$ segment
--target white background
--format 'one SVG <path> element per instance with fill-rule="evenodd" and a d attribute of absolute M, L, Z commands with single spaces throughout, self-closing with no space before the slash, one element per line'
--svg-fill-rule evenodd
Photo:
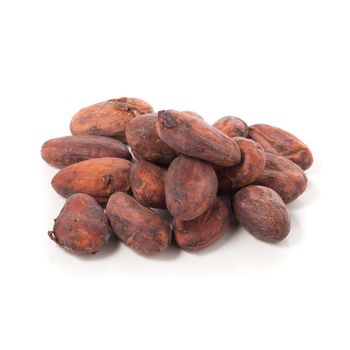
<path fill-rule="evenodd" d="M 349 50 L 350 14 L 348 1 L 297 0 L 291 1 L 109 1 L 5 1 L 0 2 L 0 33 L 1 203 L 1 227 L 0 348 L 5 349 L 179 349 L 349 349 L 350 277 L 349 164 L 350 54 Z M 157 109 L 196 110 L 210 122 L 228 114 L 239 116 L 249 123 L 265 122 L 293 132 L 310 146 L 315 158 L 314 166 L 308 171 L 309 190 L 290 206 L 293 228 L 287 240 L 275 246 L 260 242 L 241 229 L 230 230 L 221 241 L 201 253 L 191 254 L 172 249 L 162 255 L 146 258 L 115 242 L 95 256 L 76 257 L 58 248 L 46 235 L 64 202 L 49 186 L 55 171 L 40 159 L 40 146 L 47 139 L 68 134 L 71 116 L 81 108 L 93 103 L 120 96 L 138 97 L 150 102 Z"/>

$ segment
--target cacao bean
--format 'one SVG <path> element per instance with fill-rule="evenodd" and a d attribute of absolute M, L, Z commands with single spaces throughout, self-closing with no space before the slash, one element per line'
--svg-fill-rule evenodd
<path fill-rule="evenodd" d="M 113 99 L 95 104 L 82 109 L 73 116 L 70 127 L 72 134 L 77 135 L 95 135 L 106 136 L 118 139 L 124 142 L 126 141 L 125 134 L 125 129 L 128 122 L 132 119 L 142 114 L 153 112 L 153 108 L 149 104 L 144 101 L 139 99 L 122 97 L 123 98 Z"/>
<path fill-rule="evenodd" d="M 89 135 L 81 135 L 77 136 L 69 136 L 52 139 L 45 142 L 41 149 L 42 158 L 52 166 L 60 168 L 82 161 L 93 158 L 110 157 L 116 157 L 120 158 L 131 159 L 131 155 L 127 148 L 124 144 L 117 140 L 101 136 Z"/>
<path fill-rule="evenodd" d="M 176 152 L 160 139 L 157 133 L 156 128 L 157 114 L 145 114 L 131 120 L 127 125 L 126 130 L 126 139 L 133 153 L 140 156 L 145 159 L 154 162 L 164 164 L 170 164 L 172 160 L 176 157 Z"/>
<path fill-rule="evenodd" d="M 125 193 L 121 192 L 117 192 L 110 197 L 107 205 L 106 212 L 112 227 L 116 235 L 125 243 L 138 253 L 145 254 L 151 254 L 163 251 L 168 247 L 171 241 L 171 230 L 165 221 L 155 212 L 139 203 L 134 199 Z"/>
<path fill-rule="evenodd" d="M 239 223 L 250 233 L 258 239 L 268 242 L 277 242 L 286 238 L 290 230 L 290 216 L 287 208 L 279 195 L 271 189 L 266 187 L 253 185 L 244 188 L 238 191 L 233 198 L 233 206 L 236 217 Z"/>
<path fill-rule="evenodd" d="M 313 164 L 313 157 L 311 152 L 307 146 L 295 136 L 285 130 L 265 124 L 256 124 L 249 127 L 248 136 L 250 138 L 261 144 L 265 151 L 271 153 L 283 156 L 294 162 L 304 170 L 308 169 Z"/>
<path fill-rule="evenodd" d="M 216 167 L 215 169 L 218 177 L 219 185 L 219 193 L 229 193 L 252 183 L 261 175 L 264 170 L 266 158 L 265 157 L 265 153 L 262 147 L 257 143 L 252 140 L 240 137 L 235 137 L 234 139 L 237 143 L 239 145 L 242 157 L 241 163 L 234 167 Z"/>
<path fill-rule="evenodd" d="M 109 225 L 108 220 L 101 206 L 97 203 L 95 199 L 86 194 L 76 194 L 69 197 L 55 222 L 53 230 L 48 233 L 50 238 L 63 248 L 71 252 L 81 254 L 93 254 L 100 250 L 107 242 L 112 232 L 111 228 Z"/>
<path fill-rule="evenodd" d="M 307 186 L 307 179 L 302 169 L 296 164 L 284 157 L 270 153 L 266 153 L 266 163 L 265 168 L 261 175 L 255 182 L 255 184 L 264 186 L 272 189 L 279 194 L 285 203 L 292 202 L 304 192 Z"/>
<path fill-rule="evenodd" d="M 167 110 L 158 112 L 158 118 L 156 126 L 159 137 L 173 149 L 178 152 L 192 157 L 202 159 L 218 165 L 229 166 L 234 166 L 240 162 L 240 151 L 237 143 L 215 128 L 211 126 L 202 120 L 184 113 L 171 110 Z"/>
<path fill-rule="evenodd" d="M 147 161 L 141 160 L 134 163 L 131 169 L 130 178 L 131 186 L 135 199 L 142 204 L 148 207 L 159 208 L 166 209 L 165 200 L 165 186 L 164 179 L 166 170 Z"/>
<path fill-rule="evenodd" d="M 246 137 L 248 133 L 248 127 L 246 123 L 241 119 L 237 117 L 229 116 L 225 116 L 214 123 L 213 126 L 228 136 L 232 138 L 235 137 Z"/>
<path fill-rule="evenodd" d="M 204 120 L 202 116 L 195 112 L 191 111 L 184 111 L 181 113 L 184 113 L 193 117 L 196 117 L 202 120 Z"/>
<path fill-rule="evenodd" d="M 56 192 L 66 197 L 68 197 L 75 193 L 85 193 L 92 196 L 101 203 L 105 203 L 111 194 L 117 191 L 123 191 L 127 192 L 130 188 L 130 175 L 131 163 L 127 160 L 119 158 L 100 158 L 92 159 L 73 164 L 62 169 L 56 174 L 52 180 L 52 185 Z"/>
<path fill-rule="evenodd" d="M 211 245 L 221 238 L 230 224 L 230 213 L 228 208 L 224 201 L 218 198 L 217 197 L 212 206 L 200 216 L 190 221 L 182 221 L 177 218 L 174 218 L 173 223 L 174 236 L 177 243 L 181 248 L 187 251 L 195 251 L 203 249 Z"/>
<path fill-rule="evenodd" d="M 199 216 L 209 208 L 215 200 L 217 192 L 218 182 L 214 169 L 210 164 L 201 160 L 188 157 L 184 155 L 179 155 L 170 165 L 165 177 L 165 195 L 167 208 L 172 215 L 180 220 L 191 220 Z"/>

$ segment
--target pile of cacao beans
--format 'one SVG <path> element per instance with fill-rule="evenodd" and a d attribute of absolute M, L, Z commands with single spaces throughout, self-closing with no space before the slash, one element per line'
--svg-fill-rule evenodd
<path fill-rule="evenodd" d="M 210 125 L 197 113 L 189 111 L 162 110 L 155 114 L 151 105 L 140 99 L 123 97 L 95 104 L 80 110 L 71 120 L 70 128 L 72 135 L 49 140 L 44 143 L 41 149 L 42 158 L 53 167 L 61 168 L 52 180 L 52 186 L 57 193 L 68 198 L 48 236 L 66 250 L 76 253 L 95 253 L 106 245 L 111 235 L 115 235 L 129 247 L 141 254 L 151 254 L 163 251 L 174 241 L 182 250 L 196 251 L 207 247 L 220 239 L 231 223 L 237 222 L 258 239 L 269 242 L 277 242 L 286 238 L 290 231 L 290 216 L 286 205 L 301 195 L 307 187 L 307 179 L 304 173 L 312 164 L 313 158 L 309 148 L 295 136 L 279 128 L 264 124 L 248 125 L 240 118 L 227 116 Z M 172 218 L 171 224 L 160 214 L 158 209 L 168 210 Z"/>

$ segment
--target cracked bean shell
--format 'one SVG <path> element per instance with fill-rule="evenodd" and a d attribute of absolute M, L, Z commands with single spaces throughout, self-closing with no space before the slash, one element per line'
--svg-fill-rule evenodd
<path fill-rule="evenodd" d="M 292 202 L 304 192 L 307 186 L 307 179 L 302 169 L 296 164 L 284 157 L 266 152 L 266 163 L 265 168 L 261 175 L 255 182 L 255 184 L 271 188 L 279 194 L 284 202 L 287 203 Z"/>
<path fill-rule="evenodd" d="M 82 109 L 74 115 L 71 121 L 70 128 L 73 135 L 95 135 L 106 136 L 118 139 L 124 142 L 126 141 L 125 134 L 125 129 L 128 122 L 132 119 L 140 115 L 153 112 L 153 108 L 145 101 L 135 98 L 131 98 L 121 97 L 123 98 L 113 99 L 95 104 Z"/>
<path fill-rule="evenodd" d="M 233 198 L 233 208 L 238 222 L 250 233 L 258 239 L 268 242 L 277 242 L 286 238 L 290 230 L 290 216 L 287 207 L 279 195 L 271 189 L 266 187 L 253 185 L 243 188 L 236 193 Z"/>
<path fill-rule="evenodd" d="M 130 176 L 131 162 L 125 159 L 108 157 L 106 158 L 97 158 L 88 160 L 73 164 L 62 169 L 56 174 L 52 180 L 52 185 L 56 192 L 66 197 L 68 197 L 76 193 L 85 193 L 92 196 L 101 203 L 105 203 L 111 194 L 117 191 L 122 191 L 127 192 L 130 188 Z"/>
<path fill-rule="evenodd" d="M 190 251 L 195 251 L 203 249 L 211 245 L 217 241 L 223 236 L 225 231 L 230 226 L 230 213 L 228 207 L 222 199 L 216 198 L 212 206 L 200 216 L 190 221 L 182 221 L 177 218 L 174 218 L 173 225 L 174 236 L 177 243 L 183 250 Z"/>
<path fill-rule="evenodd" d="M 157 114 L 145 114 L 131 120 L 126 127 L 126 139 L 133 153 L 138 155 L 149 161 L 164 164 L 170 164 L 173 159 L 177 156 L 176 152 L 163 141 L 159 138 L 156 129 Z"/>
<path fill-rule="evenodd" d="M 157 132 L 160 138 L 173 149 L 178 152 L 192 157 L 202 159 L 214 164 L 226 166 L 233 166 L 239 163 L 241 159 L 240 151 L 236 142 L 215 128 L 206 123 L 205 121 L 181 112 L 170 110 L 167 110 L 158 112 L 157 126 Z"/>
<path fill-rule="evenodd" d="M 134 196 L 138 202 L 148 207 L 159 208 L 166 209 L 165 200 L 165 176 L 166 170 L 154 164 L 144 160 L 140 160 L 133 164 L 131 169 L 130 178 L 131 186 Z"/>
<path fill-rule="evenodd" d="M 311 152 L 307 146 L 295 136 L 285 130 L 265 124 L 256 124 L 249 127 L 248 136 L 250 138 L 261 144 L 265 151 L 271 153 L 286 157 L 287 158 L 298 165 L 304 170 L 308 169 L 313 164 L 313 157 Z"/>
<path fill-rule="evenodd" d="M 216 167 L 216 171 L 219 183 L 219 193 L 230 193 L 240 188 L 248 185 L 252 183 L 263 173 L 266 159 L 264 150 L 259 144 L 251 140 L 241 137 L 235 137 L 234 139 L 237 143 L 239 145 L 242 157 L 241 163 L 234 167 Z"/>
<path fill-rule="evenodd" d="M 170 213 L 179 220 L 191 220 L 203 214 L 213 203 L 216 197 L 218 184 L 217 176 L 211 164 L 198 159 L 188 157 L 184 155 L 179 155 L 170 165 L 165 177 L 165 191 L 166 205 Z"/>
<path fill-rule="evenodd" d="M 248 127 L 246 123 L 241 119 L 237 117 L 231 116 L 225 116 L 214 123 L 213 126 L 228 136 L 233 138 L 234 137 L 246 137 L 248 133 Z"/>
<path fill-rule="evenodd" d="M 107 204 L 106 212 L 112 227 L 115 233 L 120 239 L 134 250 L 139 253 L 147 255 L 157 253 L 165 250 L 169 245 L 171 241 L 171 231 L 167 223 L 155 212 L 139 203 L 134 199 L 128 195 L 122 192 L 117 192 L 111 196 Z"/>
<path fill-rule="evenodd" d="M 41 152 L 42 158 L 51 165 L 60 168 L 82 161 L 93 158 L 110 157 L 116 157 L 120 158 L 131 159 L 131 155 L 126 146 L 121 142 L 114 139 L 101 136 L 89 135 L 79 135 L 75 136 L 67 136 L 48 140 L 42 145 Z"/>
<path fill-rule="evenodd" d="M 112 232 L 111 228 L 109 225 L 108 220 L 101 206 L 97 203 L 95 199 L 86 194 L 76 194 L 68 198 L 63 208 L 55 221 L 53 231 L 49 231 L 49 237 L 61 247 L 71 252 L 79 254 L 91 254 L 95 253 L 104 247 Z"/>

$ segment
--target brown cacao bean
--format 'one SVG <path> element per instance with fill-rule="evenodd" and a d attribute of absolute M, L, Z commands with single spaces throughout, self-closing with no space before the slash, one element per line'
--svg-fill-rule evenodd
<path fill-rule="evenodd" d="M 63 248 L 71 252 L 81 254 L 95 253 L 101 249 L 106 243 L 112 232 L 111 228 L 109 225 L 108 220 L 101 206 L 97 203 L 95 199 L 86 194 L 76 194 L 69 197 L 55 222 L 53 230 L 48 233 L 50 238 Z"/>
<path fill-rule="evenodd" d="M 182 221 L 177 218 L 174 218 L 173 223 L 174 236 L 178 245 L 183 249 L 187 251 L 195 251 L 203 249 L 211 245 L 221 238 L 230 224 L 230 213 L 228 208 L 224 201 L 216 197 L 214 204 L 200 216 L 190 221 Z"/>
<path fill-rule="evenodd" d="M 119 158 L 100 158 L 92 159 L 73 164 L 62 169 L 56 174 L 52 180 L 52 187 L 60 194 L 67 197 L 75 193 L 86 193 L 92 196 L 101 203 L 105 203 L 111 194 L 117 191 L 128 191 L 130 188 L 130 175 L 131 163 L 127 160 Z"/>
<path fill-rule="evenodd" d="M 172 215 L 180 220 L 191 220 L 199 216 L 207 210 L 212 204 L 216 198 L 218 182 L 214 169 L 210 164 L 201 160 L 188 157 L 184 155 L 179 155 L 170 165 L 165 177 L 165 195 L 167 208 Z"/>
<path fill-rule="evenodd" d="M 295 136 L 285 130 L 265 124 L 256 124 L 249 127 L 248 136 L 250 138 L 261 144 L 265 151 L 271 153 L 280 155 L 285 157 L 297 164 L 304 170 L 308 169 L 313 164 L 313 157 L 311 152 L 307 146 Z"/>
<path fill-rule="evenodd" d="M 160 216 L 150 209 L 144 206 L 128 195 L 122 192 L 117 192 L 110 197 L 107 205 L 106 212 L 112 227 L 115 233 L 120 239 L 134 250 L 142 254 L 151 254 L 163 251 L 168 247 L 171 241 L 171 230 L 164 220 Z"/>
<path fill-rule="evenodd" d="M 131 155 L 126 146 L 118 140 L 101 136 L 89 135 L 80 135 L 76 136 L 69 136 L 52 139 L 47 141 L 42 145 L 41 152 L 42 158 L 51 165 L 60 168 L 82 161 L 93 158 L 110 157 L 116 157 L 120 158 L 131 159 Z"/>
<path fill-rule="evenodd" d="M 153 112 L 153 108 L 149 104 L 144 101 L 139 99 L 122 97 L 123 98 L 113 99 L 95 104 L 82 109 L 73 116 L 70 127 L 72 134 L 77 135 L 96 135 L 112 137 L 120 140 L 124 142 L 126 141 L 125 134 L 125 129 L 128 122 L 132 119 L 142 114 Z"/>
<path fill-rule="evenodd" d="M 202 120 L 203 120 L 203 117 L 197 113 L 192 111 L 184 111 L 181 113 L 184 113 L 193 117 L 196 117 Z"/>
<path fill-rule="evenodd" d="M 184 113 L 172 110 L 168 110 L 158 112 L 157 129 L 157 133 L 161 139 L 177 152 L 196 158 L 202 159 L 218 165 L 229 166 L 234 166 L 240 162 L 240 151 L 237 143 L 215 128 L 211 126 L 202 120 Z"/>
<path fill-rule="evenodd" d="M 131 169 L 130 178 L 131 186 L 134 196 L 138 202 L 148 207 L 159 208 L 166 209 L 165 200 L 165 186 L 164 179 L 166 170 L 147 161 L 141 160 L 134 163 Z"/>
<path fill-rule="evenodd" d="M 268 242 L 277 242 L 286 238 L 290 230 L 290 216 L 287 208 L 279 195 L 271 189 L 266 187 L 253 185 L 243 188 L 236 193 L 233 198 L 233 206 L 236 217 L 239 223 L 249 232 L 258 239 Z"/>
<path fill-rule="evenodd" d="M 213 126 L 228 136 L 233 138 L 234 137 L 246 137 L 248 133 L 248 127 L 246 123 L 241 119 L 237 117 L 229 116 L 225 116 L 214 123 Z"/>
<path fill-rule="evenodd" d="M 307 186 L 307 179 L 302 169 L 296 164 L 284 157 L 270 153 L 266 153 L 266 163 L 265 168 L 261 175 L 255 182 L 255 184 L 264 186 L 272 189 L 279 194 L 285 203 L 291 202 L 301 195 L 305 190 Z"/>
<path fill-rule="evenodd" d="M 265 153 L 262 147 L 257 143 L 251 140 L 241 137 L 235 137 L 234 139 L 237 143 L 239 145 L 242 157 L 241 163 L 234 167 L 216 167 L 215 169 L 218 177 L 219 185 L 219 193 L 229 193 L 254 182 L 263 172 L 265 165 Z"/>
<path fill-rule="evenodd" d="M 177 156 L 176 152 L 160 139 L 157 133 L 156 128 L 157 114 L 145 114 L 131 120 L 127 125 L 126 130 L 126 138 L 128 143 L 131 148 L 132 152 L 137 154 L 149 161 L 164 164 L 170 164 L 173 159 Z"/>

